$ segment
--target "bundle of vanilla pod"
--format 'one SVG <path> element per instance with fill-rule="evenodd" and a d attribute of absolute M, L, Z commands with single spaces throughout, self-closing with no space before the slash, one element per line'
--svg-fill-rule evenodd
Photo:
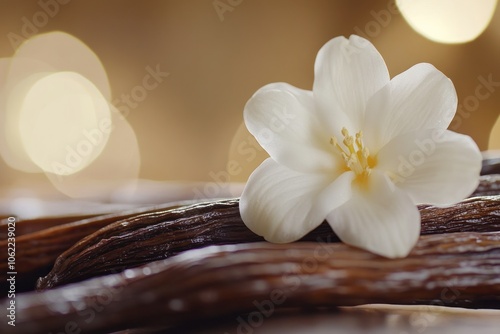
<path fill-rule="evenodd" d="M 241 220 L 237 199 L 184 203 L 170 203 L 163 206 L 102 215 L 34 219 L 16 222 L 16 267 L 15 328 L 2 321 L 0 327 L 1 333 L 112 333 L 129 329 L 143 329 L 142 333 L 169 329 L 196 320 L 201 322 L 250 312 L 256 308 L 256 301 L 265 301 L 272 304 L 273 310 L 302 307 L 330 307 L 372 304 L 429 305 L 439 301 L 450 307 L 485 308 L 500 308 L 500 173 L 481 176 L 480 185 L 471 197 L 449 207 L 419 206 L 422 222 L 421 237 L 408 257 L 400 259 L 387 259 L 341 243 L 326 222 L 298 242 L 291 244 L 270 244 L 249 230 Z M 7 252 L 1 252 L 0 273 L 2 285 L 8 280 Z M 486 161 L 483 171 L 493 173 L 498 170 Z M 7 232 L 6 220 L 0 224 L 0 233 Z M 10 299 L 1 300 L 3 310 L 9 307 Z M 2 249 L 7 249 L 7 240 L 1 240 Z"/>

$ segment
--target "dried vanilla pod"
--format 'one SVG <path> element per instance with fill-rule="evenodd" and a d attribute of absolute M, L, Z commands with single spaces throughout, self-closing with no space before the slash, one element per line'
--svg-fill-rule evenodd
<path fill-rule="evenodd" d="M 434 304 L 438 302 L 447 306 L 460 306 L 476 308 L 500 307 L 500 232 L 470 233 L 472 232 L 422 236 L 408 257 L 399 259 L 387 259 L 341 243 L 304 242 L 289 244 L 273 244 L 262 242 L 233 245 L 215 246 L 185 252 L 176 256 L 112 275 L 100 277 L 47 291 L 23 293 L 17 296 L 18 310 L 15 329 L 27 333 L 61 332 L 69 322 L 83 333 L 103 333 L 143 326 L 170 325 L 257 310 L 255 303 L 272 303 L 274 307 L 319 306 L 345 306 L 372 303 L 411 304 Z"/>
<path fill-rule="evenodd" d="M 78 221 L 84 220 L 98 216 L 99 215 L 94 215 L 90 215 L 68 216 L 46 217 L 31 219 L 22 219 L 16 218 L 16 236 L 19 237 L 19 236 L 37 232 L 53 227 L 57 227 L 66 224 Z M 2 219 L 0 222 L 0 236 L 3 236 L 7 234 L 8 223 L 8 219 Z"/>
<path fill-rule="evenodd" d="M 96 216 L 73 222 L 77 217 L 42 218 L 24 221 L 20 221 L 16 227 L 18 251 L 17 256 L 19 264 L 18 272 L 20 281 L 26 281 L 26 289 L 32 289 L 38 276 L 47 274 L 58 256 L 84 237 L 113 222 L 131 217 L 142 213 L 158 211 L 183 206 L 194 201 L 183 201 L 185 202 L 172 203 L 154 207 L 135 210 L 130 210 L 114 214 Z M 498 193 L 495 189 L 500 188 L 500 176 L 482 176 L 478 189 L 474 195 Z M 4 282 L 7 262 L 4 254 L 0 255 L 0 268 L 0 278 Z M 324 233 L 334 241 L 336 240 L 328 226 L 324 226 L 318 231 L 318 235 Z M 0 223 L 0 232 L 8 226 Z M 0 247 L 6 242 L 0 239 Z M 239 219 L 233 223 L 240 224 Z M 59 224 L 66 221 L 71 223 Z"/>
<path fill-rule="evenodd" d="M 171 210 L 161 210 L 137 215 L 111 224 L 84 238 L 58 257 L 51 272 L 45 277 L 39 279 L 37 289 L 45 289 L 101 274 L 112 273 L 149 262 L 166 258 L 182 251 L 214 244 L 226 244 L 264 240 L 252 232 L 243 224 L 239 212 L 238 199 L 203 203 Z"/>
<path fill-rule="evenodd" d="M 460 232 L 477 232 L 500 231 L 500 196 L 483 196 L 469 198 L 449 207 L 440 207 L 424 205 L 420 205 L 419 209 L 421 216 L 422 227 L 421 228 L 421 235 Z"/>
<path fill-rule="evenodd" d="M 78 241 L 105 226 L 116 221 L 121 220 L 147 212 L 152 212 L 171 209 L 192 203 L 194 201 L 182 201 L 163 205 L 138 209 L 103 215 L 93 216 L 89 216 L 82 220 L 73 221 L 79 217 L 59 217 L 52 220 L 48 218 L 34 219 L 16 222 L 16 270 L 18 274 L 18 282 L 24 286 L 31 286 L 32 290 L 41 271 L 46 275 L 59 255 L 71 247 Z M 8 252 L 0 252 L 0 281 L 5 283 L 8 262 L 7 260 Z M 0 249 L 7 248 L 7 240 L 3 237 L 0 241 Z M 48 228 L 40 228 L 39 223 L 43 226 Z M 55 224 L 63 222 L 63 224 L 57 225 Z M 7 226 L 5 223 L 5 231 Z"/>
<path fill-rule="evenodd" d="M 109 215 L 102 215 L 73 222 L 70 222 L 78 217 L 43 218 L 24 221 L 20 221 L 16 227 L 17 240 L 18 280 L 19 286 L 25 286 L 24 290 L 33 289 L 36 280 L 40 275 L 45 276 L 50 270 L 58 256 L 84 237 L 111 223 L 146 212 L 165 210 L 185 205 L 189 202 L 173 203 L 155 207 L 135 210 L 131 210 Z M 481 177 L 479 186 L 473 196 L 493 194 L 499 193 L 496 189 L 500 189 L 500 175 L 489 175 Z M 329 227 L 325 225 L 312 233 L 314 241 L 314 236 L 319 236 L 335 241 L 337 240 Z M 0 280 L 4 282 L 6 277 L 6 254 L 0 253 Z M 234 224 L 242 224 L 238 216 L 234 222 Z M 0 223 L 0 232 L 8 226 Z M 6 246 L 5 239 L 1 239 L 0 246 Z M 475 231 L 475 227 L 470 225 L 467 230 Z M 59 224 L 66 221 L 71 223 Z M 244 238 L 238 242 L 245 242 Z M 481 221 L 473 224 L 481 224 Z M 484 220 L 491 223 L 489 219 Z"/>
<path fill-rule="evenodd" d="M 199 204 L 168 211 L 163 211 L 144 214 L 111 224 L 78 242 L 59 257 L 50 273 L 38 281 L 37 288 L 42 290 L 100 275 L 114 273 L 149 262 L 167 258 L 187 250 L 206 246 L 260 241 L 264 240 L 248 229 L 241 220 L 238 207 L 238 199 Z M 500 231 L 500 196 L 470 198 L 449 207 L 443 208 L 426 205 L 419 206 L 422 219 L 421 235 L 457 232 L 477 232 Z M 301 240 L 304 241 L 335 241 L 339 240 L 326 221 Z"/>
<path fill-rule="evenodd" d="M 482 163 L 481 175 L 498 174 L 500 174 L 500 156 L 496 155 L 488 158 L 483 158 Z"/>
<path fill-rule="evenodd" d="M 500 174 L 492 174 L 490 175 L 484 175 L 480 177 L 480 181 L 478 186 L 474 192 L 470 197 L 479 196 L 491 196 L 500 194 Z"/>

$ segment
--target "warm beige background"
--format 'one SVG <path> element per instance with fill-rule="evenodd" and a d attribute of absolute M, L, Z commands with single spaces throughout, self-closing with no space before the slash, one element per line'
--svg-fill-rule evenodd
<path fill-rule="evenodd" d="M 242 110 L 247 99 L 262 85 L 276 81 L 285 81 L 302 88 L 310 89 L 313 81 L 313 64 L 316 53 L 325 42 L 333 37 L 363 31 L 369 22 L 376 22 L 372 13 L 387 9 L 388 0 L 365 1 L 301 0 L 245 0 L 226 13 L 222 22 L 214 9 L 213 0 L 122 0 L 73 0 L 61 6 L 59 12 L 40 32 L 62 30 L 79 38 L 97 53 L 107 70 L 115 96 L 130 92 L 133 87 L 141 83 L 146 66 L 159 66 L 171 75 L 127 116 L 138 137 L 142 158 L 141 178 L 161 180 L 188 180 L 211 181 L 213 175 L 226 169 L 230 146 L 242 120 Z M 390 22 L 377 33 L 371 33 L 370 39 L 383 55 L 393 76 L 419 62 L 430 62 L 452 79 L 457 89 L 460 101 L 473 94 L 478 84 L 478 77 L 492 75 L 495 81 L 500 81 L 500 12 L 498 8 L 490 26 L 475 42 L 461 45 L 443 45 L 426 40 L 411 29 L 400 15 L 391 15 Z M 500 92 L 494 92 L 487 100 L 481 101 L 478 109 L 454 125 L 456 131 L 471 135 L 482 149 L 486 149 L 490 130 L 500 110 Z M 20 33 L 24 17 L 30 19 L 40 8 L 38 1 L 14 0 L 0 0 L 0 57 L 12 56 L 13 50 L 7 38 L 9 32 Z M 0 187 L 45 178 L 14 172 L 0 162 Z M 236 174 L 233 180 L 246 180 L 250 167 Z M 263 156 L 259 156 L 250 163 L 255 165 Z"/>

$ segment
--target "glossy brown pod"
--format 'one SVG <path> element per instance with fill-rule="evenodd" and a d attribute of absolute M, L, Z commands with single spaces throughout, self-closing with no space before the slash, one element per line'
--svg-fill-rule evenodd
<path fill-rule="evenodd" d="M 73 217 L 60 217 L 23 220 L 16 223 L 16 269 L 18 286 L 31 284 L 32 290 L 36 280 L 36 273 L 45 271 L 44 276 L 49 271 L 57 257 L 76 243 L 77 241 L 111 223 L 147 212 L 166 210 L 189 204 L 187 202 L 179 202 L 158 206 L 124 211 L 117 213 L 95 216 Z M 8 269 L 7 251 L 0 253 L 0 282 L 5 282 Z M 0 232 L 6 235 L 8 220 L 0 222 Z M 7 249 L 8 238 L 4 237 L 0 239 L 0 249 Z"/>
<path fill-rule="evenodd" d="M 42 290 L 96 276 L 117 272 L 149 262 L 167 258 L 187 250 L 213 245 L 231 244 L 260 241 L 264 240 L 249 230 L 242 221 L 239 213 L 238 200 L 234 199 L 193 205 L 172 210 L 152 212 L 136 216 L 110 224 L 81 240 L 59 257 L 50 273 L 38 281 L 37 288 Z M 419 207 L 422 221 L 421 235 L 458 232 L 500 231 L 500 196 L 470 198 L 447 208 L 424 205 Z M 302 241 L 339 241 L 327 223 L 323 224 L 303 238 Z"/>
<path fill-rule="evenodd" d="M 386 259 L 341 243 L 306 242 L 287 244 L 273 244 L 262 242 L 236 245 L 214 246 L 185 252 L 176 256 L 112 275 L 101 277 L 39 293 L 31 292 L 18 295 L 16 300 L 17 308 L 16 331 L 23 333 L 35 333 L 62 332 L 69 327 L 80 333 L 103 333 L 143 326 L 170 325 L 234 314 L 245 312 L 267 314 L 278 308 L 303 306 L 342 306 L 372 303 L 409 304 L 435 304 L 470 307 L 500 307 L 500 232 L 467 233 L 422 236 L 408 257 L 401 259 Z M 7 307 L 4 300 L 0 307 Z"/>

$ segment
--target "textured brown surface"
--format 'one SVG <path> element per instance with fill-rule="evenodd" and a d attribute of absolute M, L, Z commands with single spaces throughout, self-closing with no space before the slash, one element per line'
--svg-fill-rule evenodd
<path fill-rule="evenodd" d="M 139 331 L 124 331 L 119 334 L 157 334 L 176 333 L 191 334 L 195 333 L 212 334 L 231 334 L 235 333 L 274 334 L 280 333 L 293 334 L 359 334 L 374 333 L 417 334 L 421 333 L 430 334 L 471 334 L 497 334 L 500 327 L 500 310 L 475 310 L 446 307 L 444 301 L 436 301 L 436 305 L 413 305 L 407 306 L 401 305 L 373 304 L 354 307 L 324 308 L 307 309 L 303 308 L 282 310 L 277 308 L 268 318 L 265 314 L 260 318 L 251 313 L 235 317 L 226 317 L 207 322 L 192 322 L 183 326 L 161 331 L 149 328 L 143 328 Z"/>
<path fill-rule="evenodd" d="M 471 196 L 482 196 L 495 195 L 500 194 L 500 174 L 494 174 L 490 175 L 482 175 L 480 178 L 480 182 L 477 188 Z"/>
<path fill-rule="evenodd" d="M 35 279 L 33 276 L 52 266 L 56 258 L 63 252 L 72 246 L 79 240 L 107 225 L 113 222 L 137 215 L 144 212 L 159 211 L 178 207 L 188 202 L 179 202 L 142 209 L 138 209 L 112 214 L 90 217 L 80 220 L 76 217 L 61 217 L 33 219 L 16 222 L 16 270 L 18 274 L 18 283 L 28 286 L 34 286 Z M 0 252 L 0 281 L 5 283 L 8 262 L 7 260 L 8 252 Z M 0 249 L 7 249 L 7 241 L 5 237 L 0 240 Z M 0 222 L 0 231 L 6 232 L 7 226 L 7 220 Z"/>
<path fill-rule="evenodd" d="M 482 176 L 474 196 L 446 209 L 420 204 L 423 235 L 409 257 L 401 260 L 388 260 L 342 244 L 324 243 L 338 240 L 326 223 L 304 238 L 304 242 L 285 245 L 275 245 L 264 243 L 244 226 L 239 215 L 237 199 L 179 207 L 171 203 L 161 207 L 94 217 L 57 226 L 48 220 L 32 220 L 23 225 L 22 249 L 18 248 L 18 265 L 25 261 L 33 268 L 39 268 L 37 259 L 44 259 L 47 267 L 63 251 L 49 279 L 54 286 L 96 275 L 116 273 L 42 292 L 17 293 L 17 319 L 15 332 L 1 322 L 0 333 L 57 333 L 79 329 L 83 333 L 104 333 L 119 330 L 123 333 L 235 333 L 243 320 L 259 311 L 266 323 L 249 328 L 255 333 L 303 333 L 315 328 L 321 333 L 335 329 L 340 333 L 364 332 L 378 329 L 386 333 L 397 315 L 401 321 L 398 331 L 436 333 L 474 329 L 475 333 L 497 333 L 500 313 L 477 312 L 486 321 L 477 321 L 478 316 L 449 316 L 447 324 L 436 311 L 414 312 L 402 316 L 401 312 L 348 309 L 336 310 L 331 307 L 369 303 L 413 304 L 500 308 L 500 231 L 500 214 L 500 196 L 485 196 L 499 193 L 500 175 Z M 280 299 L 273 306 L 272 317 L 260 309 L 272 297 Z M 29 272 L 18 275 L 18 283 L 24 278 L 33 283 L 37 273 Z M 45 228 L 36 225 L 38 221 L 52 226 Z M 227 245 L 195 249 L 214 244 Z M 438 325 L 428 319 L 439 319 Z M 120 273 L 124 268 L 137 267 Z"/>
<path fill-rule="evenodd" d="M 16 329 L 24 333 L 43 333 L 63 330 L 67 323 L 72 322 L 85 333 L 102 333 L 139 326 L 174 325 L 193 319 L 204 319 L 259 310 L 257 305 L 270 307 L 345 306 L 370 303 L 413 304 L 430 304 L 439 299 L 450 306 L 483 307 L 500 307 L 500 232 L 468 233 L 422 236 L 408 258 L 394 260 L 386 259 L 340 243 L 305 242 L 285 245 L 258 243 L 218 246 L 188 251 L 166 260 L 153 262 L 141 267 L 40 293 L 32 292 L 19 295 L 17 301 L 19 306 Z M 91 314 L 93 321 L 87 321 Z"/>
<path fill-rule="evenodd" d="M 140 209 L 93 217 L 75 221 L 79 217 L 64 217 L 44 218 L 19 221 L 16 224 L 17 267 L 19 287 L 25 290 L 33 290 L 37 277 L 48 273 L 59 255 L 67 250 L 80 240 L 108 225 L 119 221 L 123 223 L 143 219 L 152 221 L 151 217 L 144 217 L 140 215 L 149 212 L 158 214 L 169 208 L 177 207 L 187 202 L 168 204 L 151 208 Z M 482 220 L 472 219 L 468 221 L 466 216 L 461 218 L 451 211 L 446 209 L 439 214 L 448 213 L 448 218 L 443 216 L 442 221 L 450 219 L 461 224 L 450 226 L 448 222 L 440 228 L 432 224 L 432 215 L 435 209 L 431 208 L 427 210 L 421 210 L 424 223 L 423 232 L 436 230 L 432 233 L 439 233 L 445 228 L 450 228 L 454 231 L 481 231 Z M 229 243 L 263 239 L 254 237 L 242 224 L 239 215 L 234 210 L 232 218 L 226 225 L 236 224 L 237 225 L 232 231 L 230 226 L 226 226 L 227 231 L 219 237 L 226 237 Z M 473 196 L 499 194 L 500 184 L 500 175 L 487 175 L 481 177 L 481 181 Z M 190 233 L 196 236 L 190 238 L 194 246 L 178 249 L 174 246 L 168 253 L 173 254 L 180 250 L 212 244 L 206 234 L 210 234 L 210 229 L 199 229 L 192 228 L 186 232 L 185 236 L 188 237 Z M 327 225 L 323 224 L 312 236 L 319 235 L 335 242 L 336 237 Z M 7 253 L 1 252 L 0 257 L 0 280 L 4 282 L 7 263 L 6 259 Z M 207 227 L 212 222 L 214 229 L 219 222 L 213 220 L 209 217 L 205 217 Z M 488 209 L 490 218 L 495 215 L 494 201 L 489 203 L 493 206 Z M 7 225 L 5 221 L 0 223 L 0 233 L 6 232 Z M 6 247 L 6 241 L 3 237 L 0 241 L 0 247 Z M 484 219 L 485 223 L 491 224 L 493 219 Z M 219 243 L 224 243 L 224 239 L 218 238 Z M 468 224 L 467 229 L 460 225 Z M 143 259 L 141 263 L 145 263 L 148 259 Z M 151 257 L 152 261 L 159 257 Z M 112 270 L 118 270 L 118 265 Z M 234 235 L 235 231 L 241 235 Z M 420 210 L 426 207 L 420 206 Z M 190 223 L 185 221 L 185 225 Z"/>
<path fill-rule="evenodd" d="M 264 240 L 252 232 L 242 222 L 239 212 L 237 199 L 207 203 L 173 210 L 151 212 L 113 223 L 81 240 L 58 258 L 51 272 L 38 282 L 38 289 L 45 289 L 99 275 L 117 272 L 121 270 L 168 257 L 190 249 L 213 245 L 260 241 Z M 500 231 L 500 197 L 475 197 L 463 201 L 451 207 L 441 208 L 430 206 L 420 206 L 422 222 L 421 235 L 458 232 Z M 339 241 L 327 223 L 324 223 L 301 240 L 314 241 L 320 240 Z"/>
<path fill-rule="evenodd" d="M 16 217 L 16 236 L 18 237 L 24 235 L 33 233 L 47 229 L 53 227 L 55 227 L 74 222 L 83 220 L 97 216 L 98 215 L 79 215 L 75 216 L 47 217 L 36 218 L 34 219 L 27 219 L 21 220 Z M 8 219 L 6 218 L 1 220 L 0 221 L 0 235 L 3 236 L 7 234 L 8 224 Z"/>

